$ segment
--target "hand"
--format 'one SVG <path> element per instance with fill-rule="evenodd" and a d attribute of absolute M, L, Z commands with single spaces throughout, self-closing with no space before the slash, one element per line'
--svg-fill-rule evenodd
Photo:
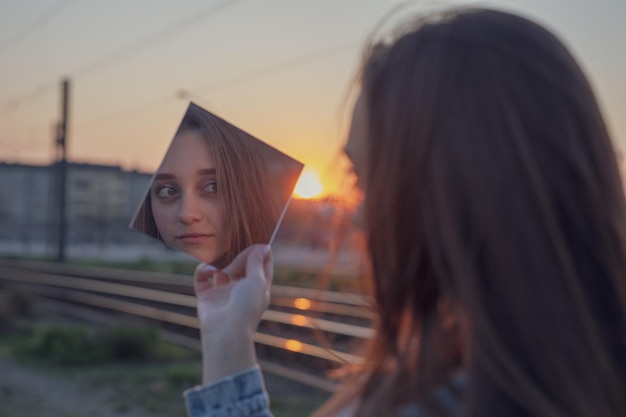
<path fill-rule="evenodd" d="M 261 316 L 269 304 L 271 283 L 273 271 L 271 251 L 270 246 L 258 245 L 252 245 L 240 253 L 233 262 L 221 271 L 208 264 L 200 264 L 196 270 L 194 278 L 194 287 L 198 302 L 198 316 L 201 326 L 201 330 L 205 335 L 220 331 L 224 327 L 250 331 L 251 333 L 255 331 Z"/>
<path fill-rule="evenodd" d="M 208 383 L 225 376 L 248 368 L 256 364 L 253 342 L 253 336 L 262 315 L 269 304 L 271 282 L 273 273 L 272 256 L 268 245 L 253 245 L 241 252 L 232 263 L 221 271 L 209 265 L 201 264 L 197 267 L 194 277 L 194 287 L 198 301 L 198 314 L 202 338 L 204 370 L 204 383 Z"/>

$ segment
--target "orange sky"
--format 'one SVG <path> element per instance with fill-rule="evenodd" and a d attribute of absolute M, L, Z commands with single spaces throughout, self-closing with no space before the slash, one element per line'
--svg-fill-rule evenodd
<path fill-rule="evenodd" d="M 318 171 L 328 192 L 346 167 L 336 164 L 345 137 L 351 101 L 345 99 L 358 66 L 361 46 L 383 15 L 402 0 L 343 0 L 339 2 L 294 2 L 290 0 L 234 1 L 218 12 L 201 15 L 221 1 L 185 0 L 178 2 L 156 2 L 149 0 L 98 2 L 69 1 L 63 10 L 42 22 L 37 20 L 51 8 L 51 1 L 33 0 L 26 2 L 2 2 L 0 10 L 0 160 L 48 163 L 53 156 L 52 131 L 59 114 L 59 79 L 69 73 L 72 83 L 69 141 L 69 155 L 73 160 L 122 165 L 127 168 L 156 169 L 188 103 L 178 97 L 181 89 L 189 92 L 186 97 Z M 572 49 L 592 80 L 617 145 L 623 149 L 626 138 L 626 119 L 622 118 L 626 107 L 626 56 L 623 50 L 626 28 L 621 20 L 626 14 L 626 2 L 569 0 L 483 1 L 514 10 L 536 19 L 556 32 Z"/>

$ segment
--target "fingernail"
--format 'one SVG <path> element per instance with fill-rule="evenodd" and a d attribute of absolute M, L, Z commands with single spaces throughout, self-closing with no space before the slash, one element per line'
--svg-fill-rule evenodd
<path fill-rule="evenodd" d="M 216 268 L 211 265 L 205 264 L 200 266 L 199 266 L 197 270 L 197 280 L 200 281 L 205 281 L 213 278 L 214 274 L 215 274 Z"/>
<path fill-rule="evenodd" d="M 262 253 L 264 257 L 268 255 L 270 253 L 271 249 L 272 248 L 268 245 L 265 245 L 262 250 Z"/>
<path fill-rule="evenodd" d="M 205 273 L 214 272 L 218 269 L 212 265 L 208 264 L 204 264 L 200 266 L 200 271 Z"/>
<path fill-rule="evenodd" d="M 229 284 L 227 283 L 233 282 L 233 279 L 226 273 L 222 271 L 216 271 L 215 275 L 214 276 L 214 282 L 215 286 Z"/>

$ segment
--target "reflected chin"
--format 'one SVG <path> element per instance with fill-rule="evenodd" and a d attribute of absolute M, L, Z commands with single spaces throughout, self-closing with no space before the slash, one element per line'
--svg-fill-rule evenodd
<path fill-rule="evenodd" d="M 176 239 L 175 243 L 172 247 L 204 262 L 209 263 L 213 262 L 216 258 L 216 248 L 214 240 L 214 237 L 209 237 L 204 239 Z"/>

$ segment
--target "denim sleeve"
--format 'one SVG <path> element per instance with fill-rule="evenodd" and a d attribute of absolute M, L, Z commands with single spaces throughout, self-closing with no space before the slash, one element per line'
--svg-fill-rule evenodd
<path fill-rule="evenodd" d="M 186 390 L 184 394 L 187 410 L 189 417 L 273 417 L 269 409 L 269 398 L 265 389 L 262 373 L 258 367 L 254 367 L 242 372 L 226 377 L 211 384 L 196 387 Z"/>

